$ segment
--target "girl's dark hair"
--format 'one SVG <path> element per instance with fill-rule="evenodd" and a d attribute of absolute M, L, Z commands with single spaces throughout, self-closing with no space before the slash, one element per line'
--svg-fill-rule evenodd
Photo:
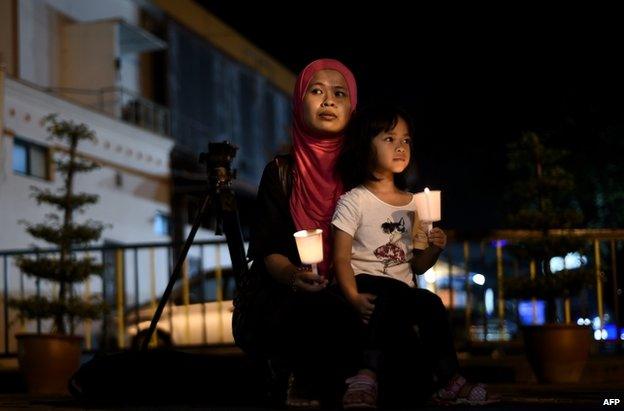
<path fill-rule="evenodd" d="M 409 114 L 399 106 L 385 104 L 366 107 L 355 112 L 350 121 L 345 133 L 345 141 L 337 163 L 336 170 L 344 185 L 345 190 L 349 190 L 368 181 L 379 181 L 373 174 L 376 162 L 376 153 L 372 144 L 373 138 L 383 131 L 387 132 L 393 129 L 401 118 L 406 122 L 411 140 L 410 146 L 412 150 L 408 166 L 402 173 L 394 175 L 394 182 L 397 187 L 402 190 L 406 188 L 406 175 L 414 163 L 413 143 L 414 139 L 414 125 Z"/>

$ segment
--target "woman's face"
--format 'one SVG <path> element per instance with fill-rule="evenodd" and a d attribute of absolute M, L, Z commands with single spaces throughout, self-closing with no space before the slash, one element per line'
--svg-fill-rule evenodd
<path fill-rule="evenodd" d="M 339 134 L 343 132 L 351 116 L 351 102 L 347 85 L 343 76 L 338 71 L 332 70 L 321 70 L 316 72 L 310 81 L 303 99 L 303 114 L 305 123 L 313 130 L 325 134 Z"/>

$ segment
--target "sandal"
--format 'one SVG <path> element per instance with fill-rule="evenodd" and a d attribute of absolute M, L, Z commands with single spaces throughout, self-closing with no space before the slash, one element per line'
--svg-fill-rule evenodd
<path fill-rule="evenodd" d="M 294 374 L 291 373 L 289 377 L 286 402 L 286 407 L 290 409 L 307 410 L 316 410 L 320 409 L 320 400 L 315 398 L 310 398 L 310 390 L 303 387 L 299 381 L 295 378 Z"/>
<path fill-rule="evenodd" d="M 434 404 L 441 405 L 466 404 L 467 405 L 484 405 L 499 402 L 502 398 L 489 392 L 486 385 L 481 383 L 473 384 L 467 382 L 465 378 L 460 375 L 455 375 L 445 388 L 441 388 L 433 395 L 431 399 Z"/>
<path fill-rule="evenodd" d="M 368 375 L 360 373 L 346 380 L 347 388 L 343 398 L 343 409 L 377 409 L 377 383 L 375 379 Z"/>

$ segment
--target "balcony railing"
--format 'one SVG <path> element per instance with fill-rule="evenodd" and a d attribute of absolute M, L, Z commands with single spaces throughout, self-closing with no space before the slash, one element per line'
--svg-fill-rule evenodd
<path fill-rule="evenodd" d="M 96 110 L 120 120 L 140 127 L 155 133 L 167 136 L 171 136 L 171 121 L 169 109 L 124 88 L 118 87 L 108 87 L 94 90 L 90 90 L 62 87 L 48 87 L 45 91 L 61 95 L 68 99 Z"/>

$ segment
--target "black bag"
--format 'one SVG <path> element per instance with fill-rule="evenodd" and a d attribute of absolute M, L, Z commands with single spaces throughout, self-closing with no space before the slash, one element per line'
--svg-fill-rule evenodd
<path fill-rule="evenodd" d="M 241 354 L 202 355 L 170 350 L 155 349 L 144 352 L 139 351 L 97 355 L 81 366 L 68 383 L 69 390 L 76 399 L 86 404 L 139 404 L 143 405 L 178 404 L 198 404 L 246 406 L 263 404 L 266 396 L 261 383 L 264 373 L 251 363 L 248 357 Z"/>

